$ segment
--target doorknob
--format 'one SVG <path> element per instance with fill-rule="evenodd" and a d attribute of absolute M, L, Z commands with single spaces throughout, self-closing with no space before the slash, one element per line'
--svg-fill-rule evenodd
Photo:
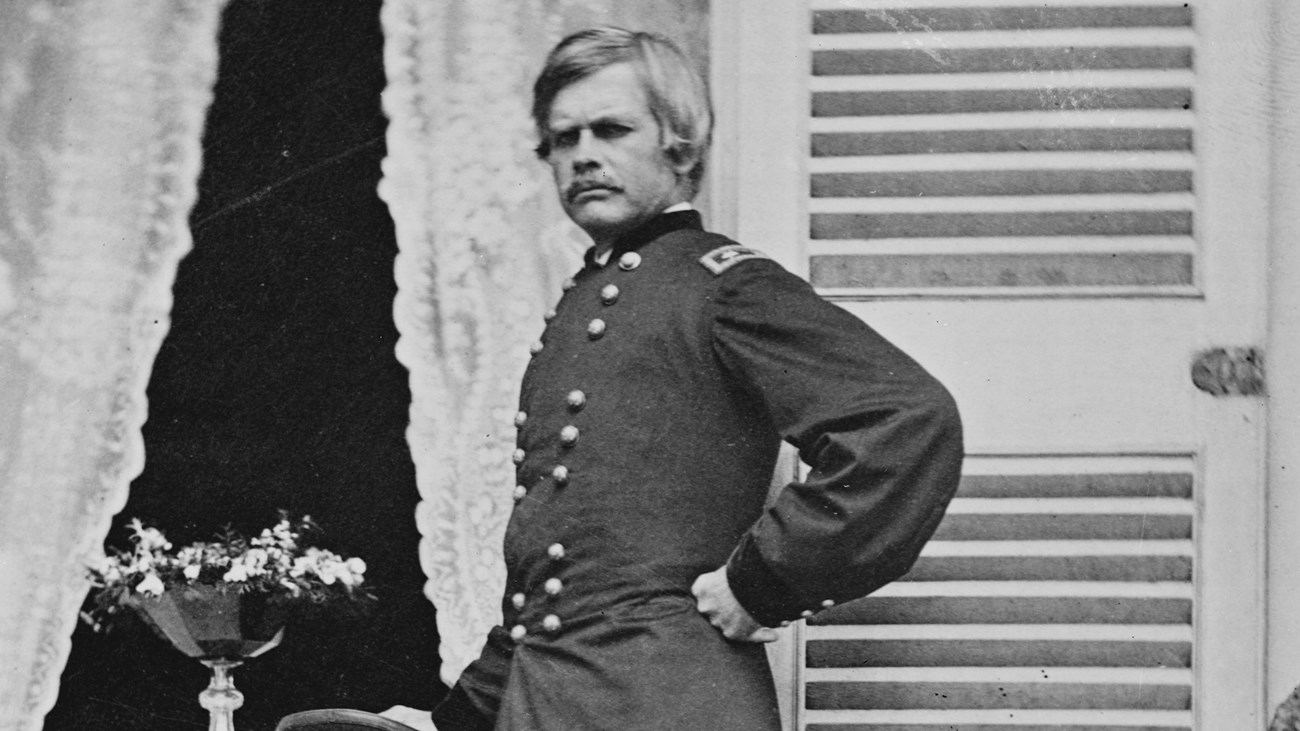
<path fill-rule="evenodd" d="M 1208 348 L 1196 355 L 1191 366 L 1191 378 L 1196 387 L 1214 396 L 1242 395 L 1247 396 L 1264 394 L 1263 354 L 1259 349 L 1252 347 Z"/>

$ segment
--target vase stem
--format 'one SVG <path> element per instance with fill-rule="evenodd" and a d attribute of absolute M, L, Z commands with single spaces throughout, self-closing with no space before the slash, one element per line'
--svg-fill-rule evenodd
<path fill-rule="evenodd" d="M 242 706 L 244 701 L 243 694 L 235 688 L 230 671 L 243 663 L 238 660 L 215 659 L 201 661 L 212 669 L 212 678 L 208 688 L 199 695 L 200 705 L 209 711 L 210 715 L 209 731 L 234 731 L 233 716 L 234 711 Z"/>

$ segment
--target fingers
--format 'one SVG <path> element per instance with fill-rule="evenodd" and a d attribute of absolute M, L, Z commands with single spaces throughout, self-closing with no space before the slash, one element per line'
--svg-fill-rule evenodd
<path fill-rule="evenodd" d="M 718 629 L 729 640 L 737 642 L 754 643 L 768 643 L 776 641 L 779 636 L 776 630 L 748 623 L 735 623 L 729 625 L 719 619 L 711 618 L 710 623 Z"/>
<path fill-rule="evenodd" d="M 775 641 L 778 637 L 777 631 L 770 628 L 763 627 L 753 620 L 739 603 L 734 598 L 726 581 L 723 569 L 701 575 L 693 584 L 691 590 L 697 601 L 697 610 L 716 628 L 729 640 L 739 642 L 766 643 Z"/>

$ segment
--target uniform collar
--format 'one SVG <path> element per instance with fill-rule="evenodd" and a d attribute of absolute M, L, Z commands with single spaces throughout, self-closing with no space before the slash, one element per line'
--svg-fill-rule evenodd
<path fill-rule="evenodd" d="M 682 229 L 703 230 L 702 221 L 699 212 L 693 209 L 664 212 L 623 236 L 615 242 L 607 261 L 615 261 L 624 253 L 636 250 L 648 243 L 666 234 Z M 584 261 L 587 268 L 601 268 L 595 257 L 595 246 L 585 252 Z"/>

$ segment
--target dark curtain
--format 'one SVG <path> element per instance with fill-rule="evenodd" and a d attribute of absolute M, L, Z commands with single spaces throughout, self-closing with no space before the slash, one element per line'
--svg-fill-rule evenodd
<path fill-rule="evenodd" d="M 174 542 L 209 538 L 228 525 L 251 534 L 275 522 L 278 510 L 311 515 L 324 529 L 323 546 L 367 560 L 369 584 L 380 599 L 368 616 L 320 618 L 291 628 L 282 646 L 234 671 L 247 701 L 234 718 L 241 731 L 268 731 L 287 713 L 310 708 L 347 707 L 378 711 L 398 703 L 427 709 L 441 697 L 433 607 L 422 595 L 414 511 L 419 496 L 404 435 L 410 398 L 406 371 L 393 357 L 397 333 L 392 322 L 394 233 L 387 209 L 375 192 L 385 151 L 380 96 L 384 82 L 378 0 L 233 0 L 224 16 L 219 77 L 206 130 L 199 200 L 190 218 L 196 244 L 178 271 L 172 326 L 158 357 L 148 392 L 150 412 L 144 431 L 148 461 L 110 535 L 110 543 L 126 546 L 124 524 L 134 516 L 163 529 Z M 207 729 L 207 717 L 196 698 L 207 682 L 208 670 L 135 625 L 102 636 L 79 627 L 56 705 L 45 721 L 48 731 Z"/>

